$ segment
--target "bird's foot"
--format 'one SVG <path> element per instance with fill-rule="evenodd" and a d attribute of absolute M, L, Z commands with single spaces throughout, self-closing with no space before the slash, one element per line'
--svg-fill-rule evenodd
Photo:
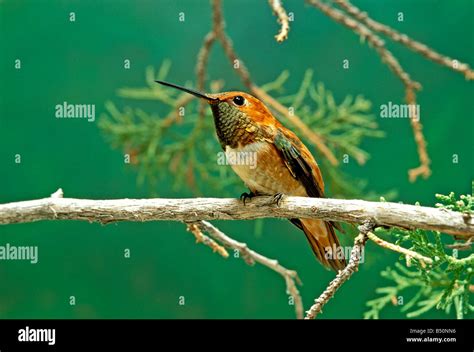
<path fill-rule="evenodd" d="M 282 200 L 284 196 L 284 194 L 282 193 L 275 193 L 277 194 L 273 195 L 272 199 L 271 204 L 277 204 L 275 205 L 280 206 Z"/>
<path fill-rule="evenodd" d="M 256 196 L 253 192 L 248 193 L 246 192 L 245 192 L 240 195 L 240 199 L 243 203 L 244 207 L 245 205 L 247 200 L 251 200 L 252 198 Z"/>

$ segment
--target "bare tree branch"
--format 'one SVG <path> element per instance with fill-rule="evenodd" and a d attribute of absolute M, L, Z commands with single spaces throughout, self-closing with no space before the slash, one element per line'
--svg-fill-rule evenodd
<path fill-rule="evenodd" d="M 0 224 L 23 223 L 44 220 L 80 220 L 104 223 L 119 221 L 150 221 L 163 220 L 172 221 L 225 220 L 250 219 L 275 217 L 286 218 L 310 218 L 353 223 L 362 223 L 368 220 L 379 226 L 399 227 L 409 229 L 417 228 L 438 231 L 454 235 L 469 237 L 474 234 L 474 222 L 469 214 L 434 208 L 386 202 L 373 202 L 358 200 L 346 200 L 322 198 L 294 197 L 284 196 L 278 206 L 274 204 L 273 197 L 255 197 L 244 206 L 241 201 L 234 199 L 208 198 L 173 199 L 132 199 L 94 200 L 67 198 L 46 198 L 34 200 L 0 204 Z"/>
<path fill-rule="evenodd" d="M 468 64 L 441 54 L 424 44 L 415 40 L 404 34 L 399 32 L 388 26 L 376 21 L 369 17 L 367 13 L 361 10 L 346 0 L 335 0 L 335 2 L 349 14 L 372 30 L 383 34 L 391 39 L 404 45 L 411 50 L 434 62 L 447 67 L 455 71 L 463 74 L 468 81 L 474 79 L 474 72 Z"/>
<path fill-rule="evenodd" d="M 288 294 L 293 298 L 297 318 L 303 318 L 303 303 L 296 285 L 300 282 L 296 272 L 280 265 L 277 260 L 270 259 L 248 248 L 246 244 L 230 238 L 204 219 L 251 219 L 269 217 L 298 218 L 313 218 L 354 223 L 364 223 L 359 227 L 360 233 L 356 238 L 349 263 L 329 285 L 306 314 L 306 319 L 314 318 L 340 287 L 358 268 L 361 252 L 368 238 L 380 246 L 404 254 L 408 259 L 415 258 L 426 264 L 432 264 L 433 260 L 415 252 L 390 243 L 379 238 L 370 231 L 377 226 L 395 226 L 405 228 L 417 228 L 440 231 L 468 238 L 474 237 L 474 223 L 470 215 L 449 210 L 384 202 L 370 202 L 358 200 L 343 200 L 301 197 L 284 197 L 277 206 L 272 197 L 255 197 L 244 205 L 237 199 L 198 198 L 186 199 L 137 199 L 93 200 L 64 198 L 62 189 L 58 189 L 49 198 L 0 204 L 0 224 L 7 224 L 31 222 L 43 220 L 82 220 L 93 222 L 107 223 L 117 221 L 151 221 L 160 220 L 183 221 L 195 236 L 198 242 L 202 242 L 227 259 L 229 255 L 225 248 L 238 249 L 239 256 L 248 264 L 260 263 L 278 273 L 284 278 Z"/>
<path fill-rule="evenodd" d="M 198 221 L 189 223 L 197 227 L 202 231 L 206 232 L 215 240 L 223 244 L 225 247 L 238 250 L 240 256 L 247 264 L 252 265 L 258 263 L 265 266 L 281 275 L 285 281 L 287 292 L 293 299 L 297 319 L 302 319 L 304 310 L 301 296 L 297 288 L 297 284 L 301 284 L 301 282 L 296 271 L 288 269 L 279 264 L 277 260 L 268 258 L 248 248 L 248 246 L 244 243 L 239 242 L 229 237 L 207 221 Z"/>
<path fill-rule="evenodd" d="M 210 31 L 205 37 L 197 57 L 196 69 L 197 81 L 197 91 L 204 91 L 206 69 L 208 61 L 210 50 L 216 39 L 216 35 L 214 31 Z"/>
<path fill-rule="evenodd" d="M 405 87 L 405 97 L 407 104 L 416 105 L 416 95 L 415 91 L 421 88 L 420 83 L 413 80 L 407 72 L 402 67 L 393 54 L 387 49 L 383 40 L 363 23 L 358 21 L 357 17 L 353 18 L 319 0 L 307 0 L 307 2 L 317 8 L 327 16 L 340 23 L 359 35 L 362 39 L 367 41 L 378 53 L 382 60 L 401 81 Z M 422 132 L 422 126 L 419 120 L 419 116 L 410 116 L 410 122 L 413 130 L 418 153 L 421 165 L 416 168 L 409 170 L 409 178 L 412 183 L 420 176 L 427 178 L 431 175 L 430 162 L 426 147 L 426 142 Z"/>
<path fill-rule="evenodd" d="M 410 87 L 416 89 L 421 89 L 421 84 L 411 79 L 410 75 L 403 69 L 398 61 L 388 49 L 386 48 L 383 40 L 364 25 L 340 11 L 330 6 L 319 0 L 308 0 L 309 3 L 317 8 L 326 15 L 341 24 L 345 26 L 357 34 L 363 39 L 367 41 L 377 52 L 380 56 L 382 60 L 390 69 L 403 83 L 406 87 Z"/>
<path fill-rule="evenodd" d="M 345 268 L 338 273 L 335 279 L 331 281 L 327 288 L 323 292 L 315 301 L 315 302 L 306 313 L 305 319 L 314 319 L 319 314 L 326 303 L 333 297 L 336 292 L 352 275 L 358 268 L 362 251 L 364 250 L 365 244 L 368 238 L 367 234 L 374 228 L 374 224 L 369 221 L 358 227 L 360 232 L 355 239 L 353 249 L 352 249 L 349 262 Z"/>

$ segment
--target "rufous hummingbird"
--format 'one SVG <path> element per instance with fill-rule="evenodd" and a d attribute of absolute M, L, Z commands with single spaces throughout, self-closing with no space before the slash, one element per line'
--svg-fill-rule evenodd
<path fill-rule="evenodd" d="M 283 195 L 309 197 L 324 197 L 324 184 L 319 167 L 309 150 L 293 132 L 282 125 L 259 99 L 247 93 L 233 91 L 214 94 L 206 94 L 184 87 L 162 81 L 156 81 L 157 83 L 189 93 L 208 102 L 213 114 L 218 140 L 225 153 L 256 153 L 257 165 L 230 164 L 234 171 L 243 181 L 250 190 L 250 194 L 244 192 L 241 197 L 244 201 L 248 198 L 258 195 L 266 195 L 275 196 L 276 201 L 280 200 Z M 304 232 L 316 257 L 324 266 L 329 267 L 337 271 L 343 269 L 347 263 L 341 254 L 341 248 L 334 228 L 336 224 L 315 219 L 295 219 L 289 220 Z"/>

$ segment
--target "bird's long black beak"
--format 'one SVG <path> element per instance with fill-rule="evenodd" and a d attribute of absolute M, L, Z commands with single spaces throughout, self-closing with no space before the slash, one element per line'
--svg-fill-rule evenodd
<path fill-rule="evenodd" d="M 163 85 L 177 89 L 193 95 L 199 98 L 204 99 L 209 102 L 216 102 L 220 99 L 216 98 L 215 98 L 203 93 L 201 93 L 192 89 L 181 86 L 167 82 L 158 80 L 155 81 L 155 82 Z"/>

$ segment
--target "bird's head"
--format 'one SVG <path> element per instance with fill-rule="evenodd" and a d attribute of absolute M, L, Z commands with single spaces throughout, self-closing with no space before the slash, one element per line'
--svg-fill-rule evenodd
<path fill-rule="evenodd" d="M 238 122 L 239 119 L 250 119 L 254 122 L 264 122 L 268 119 L 274 119 L 271 113 L 265 105 L 257 98 L 247 93 L 236 91 L 225 92 L 212 94 L 199 92 L 195 90 L 170 83 L 162 81 L 156 81 L 157 83 L 183 91 L 193 95 L 208 102 L 211 107 L 215 120 L 224 120 L 230 122 Z"/>

